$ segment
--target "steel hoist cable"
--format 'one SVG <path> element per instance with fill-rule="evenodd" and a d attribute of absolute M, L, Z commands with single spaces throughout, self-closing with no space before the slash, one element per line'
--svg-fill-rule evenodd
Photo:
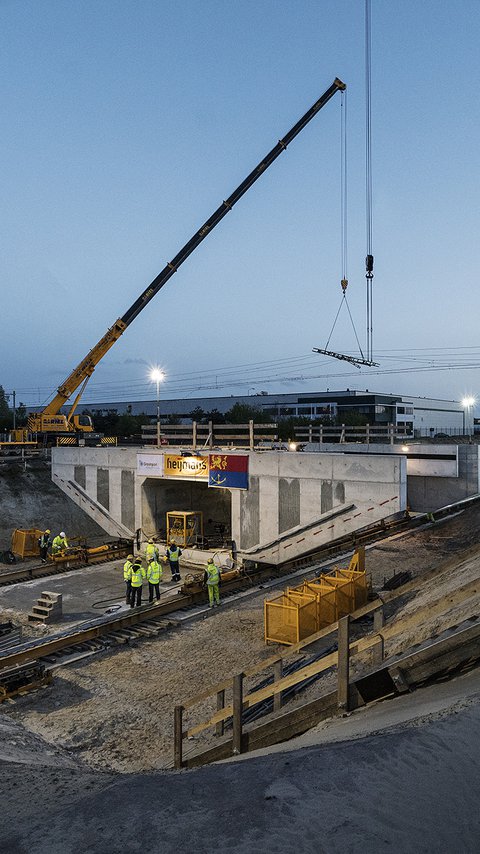
<path fill-rule="evenodd" d="M 371 0 L 365 0 L 365 79 L 366 101 L 366 141 L 365 148 L 366 200 L 366 258 L 365 262 L 366 270 L 366 325 L 367 347 L 367 359 L 373 360 L 373 267 L 374 261 L 372 245 L 373 224 L 372 201 L 372 146 L 371 107 Z"/>
<path fill-rule="evenodd" d="M 341 265 L 342 277 L 341 281 L 342 293 L 341 301 L 325 346 L 325 350 L 327 350 L 341 311 L 343 306 L 346 306 L 352 326 L 359 351 L 363 361 L 364 357 L 355 325 L 352 314 L 349 307 L 346 293 L 348 285 L 348 222 L 347 211 L 348 207 L 347 154 L 347 103 L 346 90 L 341 95 L 341 179 L 340 183 L 341 187 L 341 202 L 340 206 L 341 216 Z"/>

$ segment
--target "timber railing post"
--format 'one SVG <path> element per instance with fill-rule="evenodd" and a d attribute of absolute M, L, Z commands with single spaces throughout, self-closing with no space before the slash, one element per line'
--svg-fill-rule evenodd
<path fill-rule="evenodd" d="M 374 612 L 373 619 L 373 628 L 374 632 L 379 632 L 384 625 L 385 621 L 383 604 Z"/>
<path fill-rule="evenodd" d="M 241 673 L 233 677 L 233 728 L 232 751 L 233 755 L 239 755 L 242 751 L 242 721 L 243 699 L 243 684 L 244 674 Z"/>
<path fill-rule="evenodd" d="M 350 619 L 348 615 L 338 620 L 338 668 L 337 666 L 338 675 L 337 701 L 339 711 L 349 711 L 349 629 Z"/>
<path fill-rule="evenodd" d="M 250 450 L 254 450 L 254 422 L 251 418 L 249 421 L 249 446 Z"/>
<path fill-rule="evenodd" d="M 283 675 L 283 660 L 279 659 L 274 665 L 274 683 L 280 681 Z M 282 706 L 282 692 L 278 692 L 274 694 L 273 703 L 273 711 L 275 712 L 280 710 Z"/>
<path fill-rule="evenodd" d="M 183 723 L 183 715 L 184 707 L 180 705 L 175 707 L 174 712 L 174 766 L 176 770 L 182 769 Z"/>
<path fill-rule="evenodd" d="M 217 692 L 217 711 L 223 710 L 225 706 L 225 690 L 221 690 Z M 216 736 L 224 736 L 224 720 L 217 722 L 216 727 Z"/>

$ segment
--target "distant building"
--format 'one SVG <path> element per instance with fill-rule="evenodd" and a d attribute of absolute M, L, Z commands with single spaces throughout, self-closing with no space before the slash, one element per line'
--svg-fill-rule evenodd
<path fill-rule="evenodd" d="M 276 421 L 289 417 L 305 417 L 313 420 L 330 416 L 342 423 L 342 415 L 356 413 L 365 417 L 368 424 L 375 425 L 392 424 L 416 436 L 433 436 L 440 433 L 450 436 L 473 433 L 474 421 L 472 408 L 464 408 L 459 401 L 446 400 L 345 389 L 341 391 L 306 392 L 302 393 L 239 395 L 216 397 L 161 400 L 160 406 L 162 419 L 170 416 L 190 421 L 192 412 L 199 410 L 209 413 L 216 411 L 223 415 L 237 403 L 245 404 L 271 416 Z M 156 399 L 151 400 L 84 404 L 77 411 L 101 415 L 111 413 L 156 416 Z M 68 406 L 63 410 L 68 413 Z"/>

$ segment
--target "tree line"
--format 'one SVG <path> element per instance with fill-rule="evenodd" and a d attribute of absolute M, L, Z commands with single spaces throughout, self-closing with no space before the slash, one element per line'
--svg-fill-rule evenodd
<path fill-rule="evenodd" d="M 14 420 L 14 415 L 13 408 L 10 407 L 9 402 L 10 396 L 6 394 L 4 388 L 0 384 L 0 431 L 6 431 L 13 428 Z M 27 422 L 27 412 L 25 404 L 21 402 L 15 408 L 15 426 L 20 427 L 26 426 Z"/>
<path fill-rule="evenodd" d="M 235 403 L 227 412 L 221 413 L 215 408 L 211 410 L 205 410 L 198 406 L 183 416 L 169 415 L 161 418 L 162 423 L 170 425 L 180 424 L 184 417 L 201 424 L 211 423 L 218 424 L 246 424 L 251 420 L 258 424 L 270 424 L 277 420 L 279 440 L 285 441 L 294 436 L 295 427 L 314 425 L 334 426 L 341 423 L 350 426 L 364 425 L 368 420 L 366 416 L 353 412 L 346 412 L 336 418 L 325 416 L 313 418 L 302 416 L 288 416 L 275 419 L 268 413 L 256 406 L 243 403 Z M 125 413 L 120 414 L 114 409 L 105 411 L 101 414 L 90 410 L 84 410 L 85 414 L 89 414 L 92 418 L 95 430 L 105 435 L 121 437 L 132 437 L 141 435 L 143 426 L 156 420 L 145 412 L 137 415 L 132 414 L 132 406 L 128 405 Z M 9 404 L 9 397 L 0 385 L 0 430 L 5 431 L 13 428 L 13 410 Z M 20 402 L 15 412 L 15 422 L 17 427 L 24 427 L 27 423 L 27 412 L 24 404 Z"/>

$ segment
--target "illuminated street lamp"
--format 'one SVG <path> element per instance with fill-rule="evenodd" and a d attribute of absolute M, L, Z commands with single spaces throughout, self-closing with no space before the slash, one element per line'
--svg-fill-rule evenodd
<path fill-rule="evenodd" d="M 151 381 L 156 383 L 157 409 L 157 429 L 156 433 L 157 439 L 157 447 L 160 447 L 161 442 L 160 431 L 160 382 L 164 380 L 165 374 L 162 370 L 158 368 L 153 368 L 150 374 Z"/>
<path fill-rule="evenodd" d="M 468 396 L 463 398 L 461 402 L 463 409 L 463 433 L 465 436 L 466 426 L 466 421 L 465 412 L 467 411 L 468 415 L 470 415 L 471 408 L 475 405 L 476 401 L 474 397 Z M 469 419 L 468 434 L 471 435 L 470 430 L 470 421 Z"/>

